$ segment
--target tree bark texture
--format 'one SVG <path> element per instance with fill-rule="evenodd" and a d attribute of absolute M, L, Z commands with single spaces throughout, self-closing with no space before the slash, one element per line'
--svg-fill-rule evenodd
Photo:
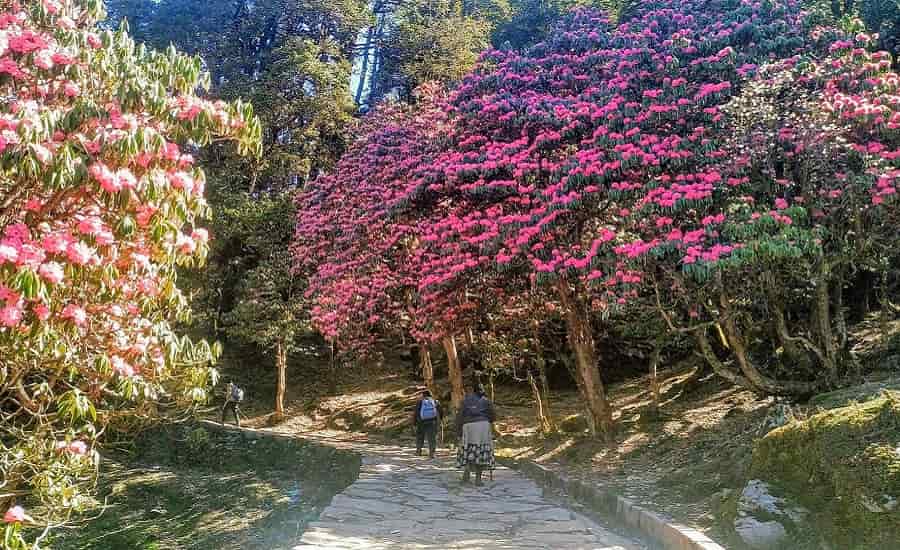
<path fill-rule="evenodd" d="M 433 364 L 431 358 L 430 350 L 427 343 L 421 342 L 419 345 L 419 355 L 421 372 L 425 385 L 432 395 L 437 396 L 434 378 L 434 373 Z"/>
<path fill-rule="evenodd" d="M 442 343 L 447 357 L 448 367 L 448 372 L 451 388 L 451 404 L 454 411 L 459 411 L 465 394 L 462 370 L 457 350 L 456 342 L 453 336 L 442 338 Z"/>
<path fill-rule="evenodd" d="M 559 281 L 558 289 L 565 315 L 569 342 L 575 357 L 576 380 L 588 413 L 588 422 L 592 436 L 601 436 L 608 441 L 612 438 L 614 429 L 612 414 L 603 383 L 600 377 L 594 340 L 587 312 L 565 281 Z"/>
<path fill-rule="evenodd" d="M 286 388 L 286 347 L 279 341 L 276 345 L 276 357 L 277 379 L 276 388 L 275 411 L 276 416 L 284 416 L 284 400 Z"/>

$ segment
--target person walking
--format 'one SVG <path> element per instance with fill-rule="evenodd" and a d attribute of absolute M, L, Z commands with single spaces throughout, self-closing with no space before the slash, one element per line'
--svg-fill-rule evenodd
<path fill-rule="evenodd" d="M 226 413 L 230 410 L 233 414 L 236 426 L 240 428 L 239 405 L 244 398 L 244 391 L 233 382 L 229 382 L 226 387 L 225 394 L 225 398 L 226 400 L 221 413 L 221 423 L 225 424 Z"/>
<path fill-rule="evenodd" d="M 415 406 L 414 420 L 414 424 L 416 431 L 416 455 L 421 456 L 425 440 L 427 439 L 429 451 L 429 458 L 434 458 L 436 447 L 436 439 L 438 426 L 441 420 L 442 414 L 441 408 L 439 402 L 434 399 L 430 391 L 426 389 L 422 392 L 422 396 Z"/>
<path fill-rule="evenodd" d="M 495 463 L 492 426 L 496 419 L 496 415 L 493 403 L 486 396 L 483 386 L 474 380 L 471 385 L 471 393 L 465 396 L 461 409 L 456 417 L 456 428 L 460 438 L 460 442 L 457 452 L 457 466 L 463 469 L 462 483 L 469 483 L 471 479 L 471 472 L 475 471 L 475 485 L 482 485 L 482 471 L 487 470 L 493 470 Z"/>

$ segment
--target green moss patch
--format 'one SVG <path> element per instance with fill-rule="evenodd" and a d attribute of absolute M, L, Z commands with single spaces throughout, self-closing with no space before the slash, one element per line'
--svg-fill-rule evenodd
<path fill-rule="evenodd" d="M 792 423 L 769 433 L 755 445 L 750 475 L 775 484 L 812 512 L 810 531 L 825 537 L 834 547 L 847 549 L 900 548 L 900 393 L 885 391 L 881 396 L 866 402 L 833 409 L 812 416 L 805 421 Z"/>
<path fill-rule="evenodd" d="M 830 409 L 842 407 L 867 401 L 874 399 L 882 395 L 884 391 L 900 392 L 900 379 L 893 377 L 886 377 L 885 379 L 851 387 L 820 394 L 812 398 L 809 403 L 810 406 L 825 409 Z"/>

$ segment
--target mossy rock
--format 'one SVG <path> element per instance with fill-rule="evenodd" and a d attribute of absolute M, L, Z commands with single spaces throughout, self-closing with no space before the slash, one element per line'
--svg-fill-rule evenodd
<path fill-rule="evenodd" d="M 878 397 L 885 391 L 891 391 L 900 396 L 900 379 L 895 379 L 891 379 L 873 382 L 820 394 L 815 396 L 809 401 L 809 405 L 825 409 L 830 409 L 847 406 L 853 404 L 868 401 Z"/>
<path fill-rule="evenodd" d="M 759 441 L 753 451 L 751 475 L 775 484 L 812 512 L 810 531 L 824 537 L 835 547 L 849 550 L 881 548 L 900 548 L 900 486 L 900 394 L 886 391 L 879 397 L 863 403 L 834 409 L 814 415 L 805 421 L 792 423 L 772 431 Z"/>

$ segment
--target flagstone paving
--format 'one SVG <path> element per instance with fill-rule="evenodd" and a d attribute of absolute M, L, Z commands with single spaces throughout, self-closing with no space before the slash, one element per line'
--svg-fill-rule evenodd
<path fill-rule="evenodd" d="M 551 549 L 630 550 L 645 549 L 644 545 L 613 533 L 589 519 L 545 498 L 536 483 L 511 470 L 499 467 L 494 473 L 493 482 L 486 478 L 484 487 L 463 485 L 449 453 L 442 453 L 435 459 L 416 457 L 407 449 L 356 443 L 348 445 L 363 453 L 363 465 L 358 481 L 336 496 L 315 522 L 311 523 L 294 550 L 327 549 L 436 549 Z"/>

